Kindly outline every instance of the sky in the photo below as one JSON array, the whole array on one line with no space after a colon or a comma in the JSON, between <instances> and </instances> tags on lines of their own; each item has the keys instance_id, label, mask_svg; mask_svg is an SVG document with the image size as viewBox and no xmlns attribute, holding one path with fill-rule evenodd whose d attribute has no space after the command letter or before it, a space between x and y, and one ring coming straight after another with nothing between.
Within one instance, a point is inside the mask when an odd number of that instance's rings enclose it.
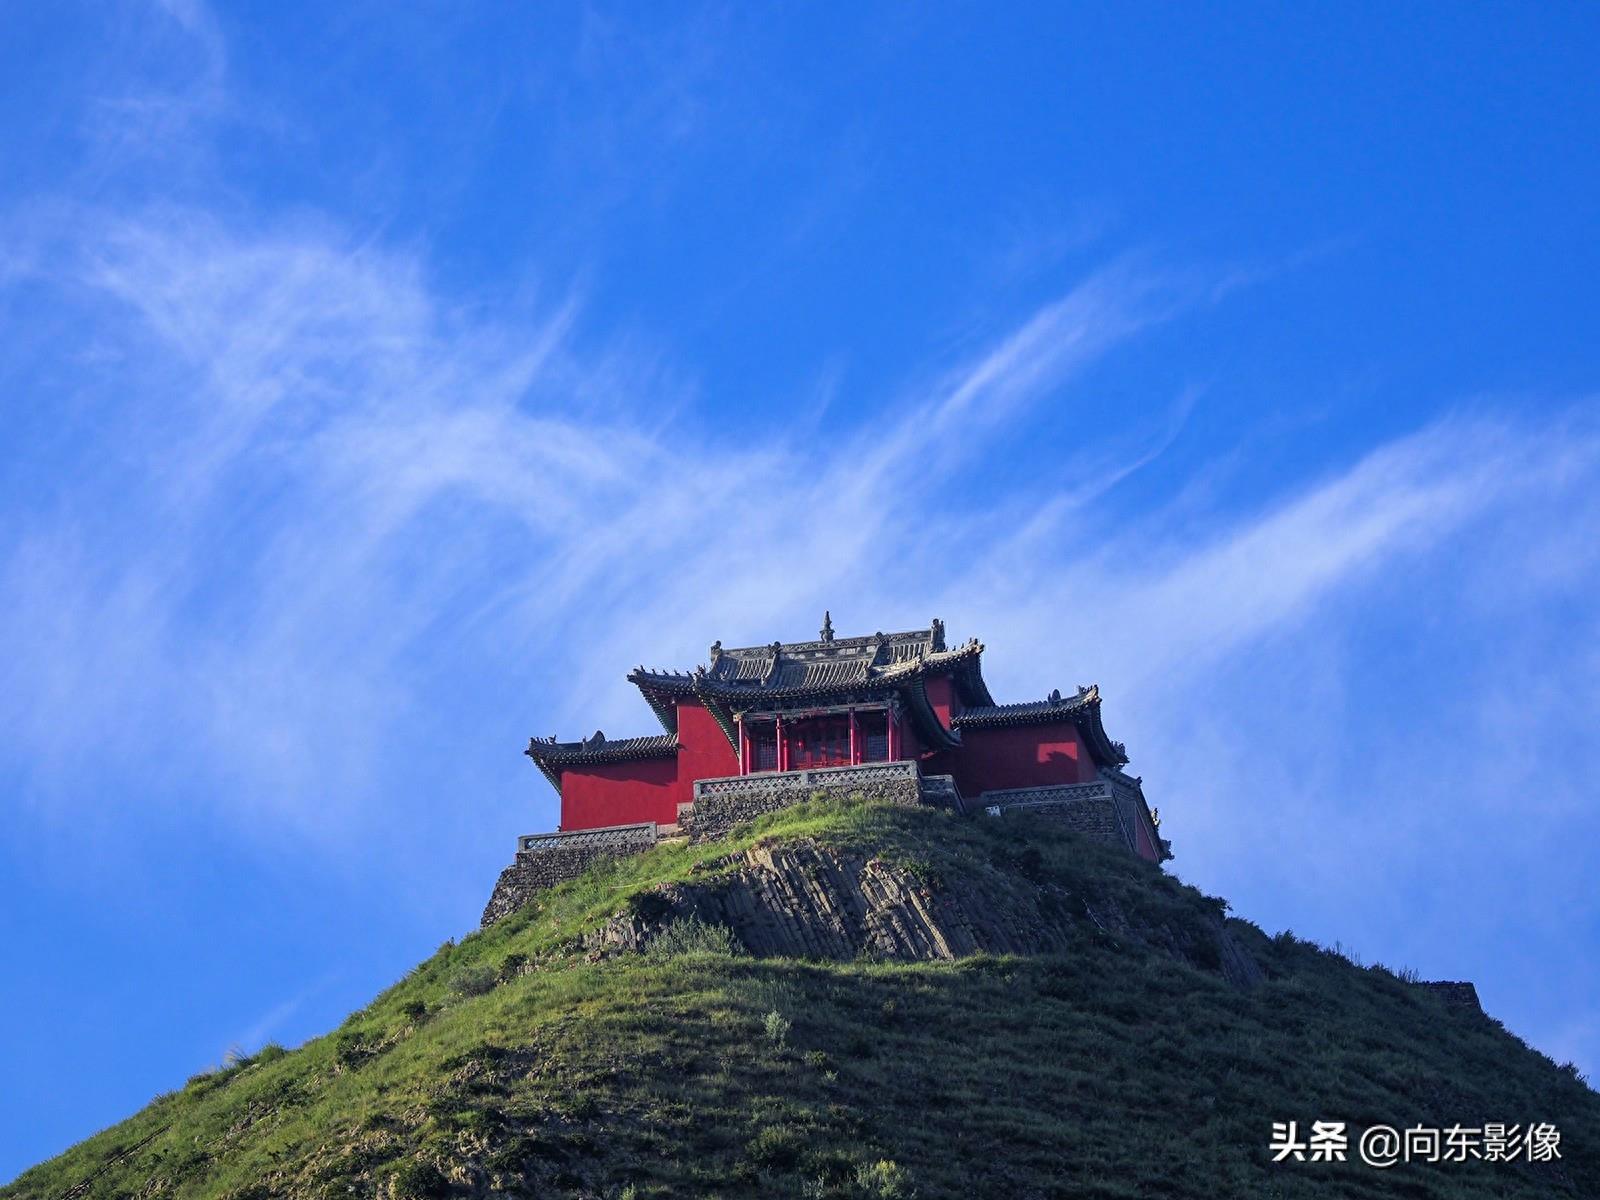
<instances>
[{"instance_id":1,"label":"sky","mask_svg":"<svg viewBox=\"0 0 1600 1200\"><path fill-rule=\"evenodd\" d=\"M1600 74L1600 10L1588 5L914 5L810 6L138 3L9 5L0 50L0 923L0 1180L115 1121L235 1050L317 1036L476 920L517 835L555 827L558 797L521 753L530 736L640 735L658 728L625 672L704 662L707 647L812 637L826 608L841 636L946 622L952 640L982 639L987 680L1001 702L1099 682L1109 734L1125 743L1178 856L1167 868L1252 920L1432 978L1474 980L1488 1011L1537 1048L1600 1079L1600 611Z\"/></svg>"}]
</instances>

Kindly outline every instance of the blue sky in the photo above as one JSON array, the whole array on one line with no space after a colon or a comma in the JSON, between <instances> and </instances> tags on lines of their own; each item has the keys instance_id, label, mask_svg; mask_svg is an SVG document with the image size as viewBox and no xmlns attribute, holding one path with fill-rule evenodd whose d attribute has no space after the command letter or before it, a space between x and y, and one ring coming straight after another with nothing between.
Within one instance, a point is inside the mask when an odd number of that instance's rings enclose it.
<instances>
[{"instance_id":1,"label":"blue sky","mask_svg":"<svg viewBox=\"0 0 1600 1200\"><path fill-rule=\"evenodd\" d=\"M1177 849L1174 870L1254 919L1434 977L1474 979L1490 1011L1543 1050L1600 1076L1599 852L1600 324L1598 13L1592 6L812 6L782 15L737 7L163 4L17 6L0 49L0 871L5 881L0 1178L106 1125L238 1047L314 1036L474 921L517 835L555 825L555 795L520 753L530 734L648 733L654 720L622 678L630 666L695 664L708 646L809 636L826 606L842 634L947 621L952 638L981 637L995 693L1016 700L1094 680Z\"/></svg>"}]
</instances>

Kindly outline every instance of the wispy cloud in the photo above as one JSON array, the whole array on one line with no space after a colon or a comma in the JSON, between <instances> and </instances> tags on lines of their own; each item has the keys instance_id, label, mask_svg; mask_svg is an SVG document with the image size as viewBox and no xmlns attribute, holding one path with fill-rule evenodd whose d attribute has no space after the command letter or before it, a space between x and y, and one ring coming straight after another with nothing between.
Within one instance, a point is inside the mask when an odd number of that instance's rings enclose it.
<instances>
[{"instance_id":1,"label":"wispy cloud","mask_svg":"<svg viewBox=\"0 0 1600 1200\"><path fill-rule=\"evenodd\" d=\"M254 1053L270 1040L281 1034L284 1029L312 998L329 986L336 976L330 972L262 1013L224 1047L224 1054L219 1056L219 1061L223 1059L227 1051L237 1048L247 1053Z\"/></svg>"},{"instance_id":2,"label":"wispy cloud","mask_svg":"<svg viewBox=\"0 0 1600 1200\"><path fill-rule=\"evenodd\" d=\"M1079 453L1104 465L1087 488L1039 495L1024 482L997 479L991 512L943 513L929 498L973 459L1002 455L1032 408L1061 396L1079 370L1184 307L1161 277L1123 265L1097 275L1030 315L966 366L902 396L887 438L872 428L796 446L778 436L756 451L687 424L661 423L649 371L571 350L574 307L561 304L523 325L470 318L432 293L421 260L312 226L243 231L191 210L107 220L80 250L72 283L121 316L96 328L98 349L120 365L100 436L83 446L78 487L14 529L5 553L8 716L29 761L65 763L88 739L110 752L177 743L249 780L285 816L323 822L333 815L322 796L300 807L311 778L338 780L344 806L361 807L385 741L418 697L420 649L448 623L451 641L539 656L573 687L553 708L624 716L616 674L642 655L698 656L709 635L760 638L815 618L812 609L846 595L871 619L925 620L935 602L995 641L1063 646L1060 671L1085 669L1078 625L1093 624L1095 669L1141 694L1302 619L1316 604L1539 488L1566 494L1594 471L1594 439L1587 429L1451 419L1373 453L1298 497L1195 525L1192 514L1172 510L1130 517L1112 547L1084 534L1105 491L1170 444L1193 400L1186 395L1140 453L1087 443Z\"/></svg>"},{"instance_id":3,"label":"wispy cloud","mask_svg":"<svg viewBox=\"0 0 1600 1200\"><path fill-rule=\"evenodd\" d=\"M432 293L421 260L310 225L251 230L228 226L204 211L164 209L92 222L54 283L91 326L97 368L78 383L95 397L96 427L78 448L73 487L17 525L5 550L7 679L16 756L72 774L75 748L92 739L108 755L183 745L185 762L223 773L252 820L266 810L322 826L364 805L385 740L418 697L417 659L446 623L451 642L541 656L576 682L572 706L613 705L615 670L643 653L697 653L709 627L760 636L810 614L818 598L887 583L885 547L905 566L927 563L936 548L918 542L923 490L1007 437L1011 419L1060 388L1080 368L1166 314L1148 303L1154 283L1123 267L1097 275L1027 319L972 364L900 399L888 438L871 427L796 447L777 437L759 451L656 415L675 406L667 383L621 358L574 353L570 303L519 323L473 319Z\"/></svg>"}]
</instances>

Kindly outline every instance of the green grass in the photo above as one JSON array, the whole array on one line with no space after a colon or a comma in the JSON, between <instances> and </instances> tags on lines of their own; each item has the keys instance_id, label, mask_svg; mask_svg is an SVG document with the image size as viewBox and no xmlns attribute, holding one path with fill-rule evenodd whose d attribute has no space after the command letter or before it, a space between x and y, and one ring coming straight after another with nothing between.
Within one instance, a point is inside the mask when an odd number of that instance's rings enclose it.
<instances>
[{"instance_id":1,"label":"green grass","mask_svg":"<svg viewBox=\"0 0 1600 1200\"><path fill-rule=\"evenodd\" d=\"M763 838L809 838L893 860L931 887L1056 885L1081 898L1114 900L1135 927L1202 939L1222 906L1132 858L1081 842L1046 823L966 821L940 812L820 802L776 814L720 844L668 847L597 869L491 928L444 947L331 1034L290 1052L274 1048L189 1084L20 1178L0 1196L55 1197L86 1180L88 1197L449 1196L1181 1197L1600 1196L1600 1096L1488 1020L1451 1011L1388 972L1234 920L1228 926L1268 972L1266 983L1244 993L1216 974L1086 922L1064 955L909 964L751 959L719 929L686 927L641 953L591 962L573 944L655 884L729 871L728 856ZM1409 1126L1552 1120L1563 1130L1563 1175L1498 1164L1406 1166L1384 1174L1355 1164L1267 1164L1272 1121L1327 1119Z\"/></svg>"}]
</instances>

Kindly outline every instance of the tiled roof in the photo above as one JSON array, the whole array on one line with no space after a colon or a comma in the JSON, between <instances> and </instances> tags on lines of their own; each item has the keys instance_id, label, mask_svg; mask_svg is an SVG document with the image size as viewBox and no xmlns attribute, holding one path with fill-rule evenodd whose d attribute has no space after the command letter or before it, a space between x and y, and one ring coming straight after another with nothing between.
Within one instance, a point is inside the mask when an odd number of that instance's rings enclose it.
<instances>
[{"instance_id":1,"label":"tiled roof","mask_svg":"<svg viewBox=\"0 0 1600 1200\"><path fill-rule=\"evenodd\" d=\"M1063 698L1058 691L1043 701L996 705L981 675L982 644L974 638L952 650L946 647L943 623L935 618L927 629L835 639L827 615L818 640L731 649L712 644L708 664L690 672L637 668L627 676L640 689L666 733L608 742L601 733L577 743L533 738L527 753L558 788L563 766L671 756L677 752L677 701L693 695L709 710L736 751L738 745L737 722L741 714L769 706L822 701L828 696L893 695L908 709L928 748L959 746L961 730L1073 720L1096 762L1112 768L1128 761L1122 745L1109 740L1100 722L1100 695L1093 684ZM949 729L940 722L926 694L928 678L949 676L961 704Z\"/></svg>"},{"instance_id":2,"label":"tiled roof","mask_svg":"<svg viewBox=\"0 0 1600 1200\"><path fill-rule=\"evenodd\" d=\"M943 624L937 620L926 630L772 645L725 650L718 642L711 647L709 665L690 672L638 668L627 677L648 694L711 694L735 701L744 698L787 699L838 690L897 686L917 674L946 672L967 665L970 679L966 681L975 701L988 700L977 670L982 647L975 639L954 650L945 649Z\"/></svg>"},{"instance_id":3,"label":"tiled roof","mask_svg":"<svg viewBox=\"0 0 1600 1200\"><path fill-rule=\"evenodd\" d=\"M870 681L875 672L888 667L920 660L945 650L943 624L935 619L928 629L839 639L832 636L831 620L824 623L824 639L792 643L775 642L765 646L724 649L719 641L711 646L706 674L714 683L784 691L834 687L859 686Z\"/></svg>"},{"instance_id":4,"label":"tiled roof","mask_svg":"<svg viewBox=\"0 0 1600 1200\"><path fill-rule=\"evenodd\" d=\"M1042 701L1002 705L973 706L961 711L951 723L958 730L1026 725L1070 720L1077 726L1095 760L1102 765L1117 766L1129 761L1122 743L1111 741L1104 731L1100 717L1101 698L1097 685L1080 686L1075 695L1063 697L1058 691Z\"/></svg>"},{"instance_id":5,"label":"tiled roof","mask_svg":"<svg viewBox=\"0 0 1600 1200\"><path fill-rule=\"evenodd\" d=\"M976 706L963 710L954 720L955 724L968 726L1001 726L1037 723L1043 721L1071 719L1074 713L1099 699L1097 687L1091 685L1072 696L1062 697L1059 692L1044 700L1000 705Z\"/></svg>"},{"instance_id":6,"label":"tiled roof","mask_svg":"<svg viewBox=\"0 0 1600 1200\"><path fill-rule=\"evenodd\" d=\"M710 647L709 664L688 672L638 668L627 677L637 685L667 731L676 730L675 698L693 695L701 700L715 715L733 745L738 745L733 714L753 707L821 699L838 693L896 692L909 706L929 746L959 745L958 736L940 724L928 703L921 681L928 675L950 674L965 705L993 705L980 671L983 647L975 638L953 650L946 649L944 624L935 618L927 629L841 638L833 637L831 619L825 615L821 638L811 641L724 650L719 641Z\"/></svg>"},{"instance_id":7,"label":"tiled roof","mask_svg":"<svg viewBox=\"0 0 1600 1200\"><path fill-rule=\"evenodd\" d=\"M618 761L654 757L667 757L678 752L677 734L667 733L607 741L601 731L591 738L575 742L559 742L552 739L531 738L526 754L537 761L557 764Z\"/></svg>"},{"instance_id":8,"label":"tiled roof","mask_svg":"<svg viewBox=\"0 0 1600 1200\"><path fill-rule=\"evenodd\" d=\"M590 738L575 742L560 742L554 739L531 738L526 752L551 784L560 792L562 769L571 765L627 761L673 756L680 746L676 732L608 741L600 730Z\"/></svg>"}]
</instances>

